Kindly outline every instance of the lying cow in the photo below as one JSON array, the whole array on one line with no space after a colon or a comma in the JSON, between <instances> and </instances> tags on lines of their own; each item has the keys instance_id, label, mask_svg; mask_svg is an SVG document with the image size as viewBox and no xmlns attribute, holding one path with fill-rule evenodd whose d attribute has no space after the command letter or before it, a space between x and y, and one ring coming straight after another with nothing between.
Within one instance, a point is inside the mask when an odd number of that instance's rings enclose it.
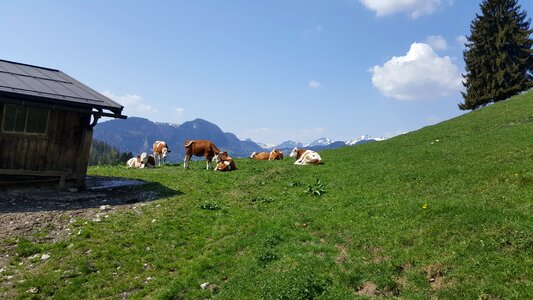
<instances>
[{"instance_id":1,"label":"lying cow","mask_svg":"<svg viewBox=\"0 0 533 300\"><path fill-rule=\"evenodd\" d=\"M145 152L142 153L142 154L135 157L130 158L127 162L127 166L130 168L145 168L149 158L147 153Z\"/></svg>"},{"instance_id":2,"label":"lying cow","mask_svg":"<svg viewBox=\"0 0 533 300\"><path fill-rule=\"evenodd\" d=\"M165 162L166 161L167 153L168 153L172 152L168 149L166 142L162 141L156 141L153 145L153 154L155 161L154 166L159 166L161 165L161 161Z\"/></svg>"},{"instance_id":3,"label":"lying cow","mask_svg":"<svg viewBox=\"0 0 533 300\"><path fill-rule=\"evenodd\" d=\"M296 160L294 164L300 165L319 164L320 164L321 160L320 156L317 152L310 150L294 148L290 154L290 158L295 158Z\"/></svg>"},{"instance_id":4,"label":"lying cow","mask_svg":"<svg viewBox=\"0 0 533 300\"><path fill-rule=\"evenodd\" d=\"M220 151L215 144L210 141L206 140L193 140L191 141L186 141L184 145L185 145L185 149L184 168L187 169L189 168L189 162L192 156L204 156L206 160L207 164L207 170L210 170L210 165L212 161L214 156L220 153Z\"/></svg>"},{"instance_id":5,"label":"lying cow","mask_svg":"<svg viewBox=\"0 0 533 300\"><path fill-rule=\"evenodd\" d=\"M222 171L228 171L237 170L236 165L232 158L228 156L227 152L225 151L214 156L213 160L217 163L215 170Z\"/></svg>"},{"instance_id":6,"label":"lying cow","mask_svg":"<svg viewBox=\"0 0 533 300\"><path fill-rule=\"evenodd\" d=\"M266 152L262 152L256 153L258 152L253 152L250 157L251 159L256 160L269 160L270 154L271 153Z\"/></svg>"},{"instance_id":7,"label":"lying cow","mask_svg":"<svg viewBox=\"0 0 533 300\"><path fill-rule=\"evenodd\" d=\"M270 152L269 156L269 160L280 160L284 158L283 155L283 153L278 149L274 149Z\"/></svg>"},{"instance_id":8,"label":"lying cow","mask_svg":"<svg viewBox=\"0 0 533 300\"><path fill-rule=\"evenodd\" d=\"M262 152L256 153L258 152L253 152L250 157L251 159L256 160L278 160L283 159L283 154L279 149L275 149L270 152L271 153L266 152Z\"/></svg>"}]
</instances>

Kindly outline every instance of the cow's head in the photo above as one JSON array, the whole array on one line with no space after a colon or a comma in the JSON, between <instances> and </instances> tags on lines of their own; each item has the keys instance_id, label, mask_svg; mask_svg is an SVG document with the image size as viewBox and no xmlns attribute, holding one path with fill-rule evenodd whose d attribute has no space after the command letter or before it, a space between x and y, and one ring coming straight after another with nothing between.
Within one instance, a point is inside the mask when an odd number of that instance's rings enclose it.
<instances>
[{"instance_id":1,"label":"cow's head","mask_svg":"<svg viewBox=\"0 0 533 300\"><path fill-rule=\"evenodd\" d=\"M213 161L217 162L217 163L231 159L228 154L227 151L223 151L225 152L219 152L221 153L217 154L213 157Z\"/></svg>"},{"instance_id":2,"label":"cow's head","mask_svg":"<svg viewBox=\"0 0 533 300\"><path fill-rule=\"evenodd\" d=\"M166 161L167 154L171 152L166 145L162 150L161 157L163 161Z\"/></svg>"},{"instance_id":3,"label":"cow's head","mask_svg":"<svg viewBox=\"0 0 533 300\"><path fill-rule=\"evenodd\" d=\"M252 158L258 153L254 151L250 156L250 158Z\"/></svg>"},{"instance_id":4,"label":"cow's head","mask_svg":"<svg viewBox=\"0 0 533 300\"><path fill-rule=\"evenodd\" d=\"M140 161L142 164L146 164L148 160L148 154L145 152L143 152L140 156Z\"/></svg>"},{"instance_id":5,"label":"cow's head","mask_svg":"<svg viewBox=\"0 0 533 300\"><path fill-rule=\"evenodd\" d=\"M298 150L296 147L291 151L290 156L292 158L297 158L298 154Z\"/></svg>"}]
</instances>

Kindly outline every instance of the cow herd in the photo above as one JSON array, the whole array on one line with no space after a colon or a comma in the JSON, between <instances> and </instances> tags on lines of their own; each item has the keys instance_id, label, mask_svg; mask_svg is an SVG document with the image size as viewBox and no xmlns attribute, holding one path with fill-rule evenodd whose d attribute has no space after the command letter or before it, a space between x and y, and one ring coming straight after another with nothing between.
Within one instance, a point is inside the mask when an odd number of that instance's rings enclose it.
<instances>
[{"instance_id":1,"label":"cow herd","mask_svg":"<svg viewBox=\"0 0 533 300\"><path fill-rule=\"evenodd\" d=\"M193 156L205 157L207 170L211 169L213 162L215 165L213 170L224 171L231 171L237 169L235 162L226 151L221 152L215 144L208 140L191 140L184 143L185 151L184 166L185 170L189 168L189 162ZM150 155L145 152L137 156L132 158L127 161L127 166L131 168L151 168L162 165L160 163L166 161L167 154L171 152L165 141L156 141L153 145L153 155ZM321 163L321 157L317 152L310 150L294 148L290 153L290 157L296 159L294 164L299 165L316 165ZM250 157L252 160L280 160L284 158L282 153L279 149L275 149L270 152L253 152Z\"/></svg>"}]
</instances>

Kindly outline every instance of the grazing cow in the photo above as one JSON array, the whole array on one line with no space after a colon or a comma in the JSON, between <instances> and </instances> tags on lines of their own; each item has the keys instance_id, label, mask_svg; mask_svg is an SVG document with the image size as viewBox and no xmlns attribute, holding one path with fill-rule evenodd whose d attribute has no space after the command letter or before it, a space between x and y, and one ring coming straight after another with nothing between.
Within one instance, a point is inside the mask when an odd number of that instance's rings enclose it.
<instances>
[{"instance_id":1,"label":"grazing cow","mask_svg":"<svg viewBox=\"0 0 533 300\"><path fill-rule=\"evenodd\" d=\"M168 153L172 152L168 149L166 142L162 141L156 141L153 145L153 155L155 159L154 167L155 166L159 166L161 165L161 161L165 162L166 160L167 153Z\"/></svg>"},{"instance_id":2,"label":"grazing cow","mask_svg":"<svg viewBox=\"0 0 533 300\"><path fill-rule=\"evenodd\" d=\"M232 158L228 156L227 152L225 151L214 156L213 160L217 163L215 170L222 171L228 171L237 170L236 165Z\"/></svg>"},{"instance_id":3,"label":"grazing cow","mask_svg":"<svg viewBox=\"0 0 533 300\"><path fill-rule=\"evenodd\" d=\"M269 160L270 154L271 153L266 152L262 152L256 153L258 152L253 152L250 157L251 159L256 160Z\"/></svg>"},{"instance_id":4,"label":"grazing cow","mask_svg":"<svg viewBox=\"0 0 533 300\"><path fill-rule=\"evenodd\" d=\"M283 159L283 153L278 149L273 149L269 155L269 159L267 160L279 160Z\"/></svg>"},{"instance_id":5,"label":"grazing cow","mask_svg":"<svg viewBox=\"0 0 533 300\"><path fill-rule=\"evenodd\" d=\"M290 156L291 158L295 158L296 160L294 164L300 165L319 164L320 164L321 160L320 156L317 152L310 150L294 148L291 153Z\"/></svg>"},{"instance_id":6,"label":"grazing cow","mask_svg":"<svg viewBox=\"0 0 533 300\"><path fill-rule=\"evenodd\" d=\"M142 154L135 157L131 158L127 161L127 166L130 168L145 168L145 165L148 161L148 154L145 152L142 153Z\"/></svg>"},{"instance_id":7,"label":"grazing cow","mask_svg":"<svg viewBox=\"0 0 533 300\"><path fill-rule=\"evenodd\" d=\"M189 162L192 156L204 156L207 162L207 170L210 170L210 165L214 156L220 153L220 151L215 144L210 141L206 140L193 140L191 141L186 141L184 145L185 145L185 149L184 168L187 169L189 168Z\"/></svg>"}]
</instances>

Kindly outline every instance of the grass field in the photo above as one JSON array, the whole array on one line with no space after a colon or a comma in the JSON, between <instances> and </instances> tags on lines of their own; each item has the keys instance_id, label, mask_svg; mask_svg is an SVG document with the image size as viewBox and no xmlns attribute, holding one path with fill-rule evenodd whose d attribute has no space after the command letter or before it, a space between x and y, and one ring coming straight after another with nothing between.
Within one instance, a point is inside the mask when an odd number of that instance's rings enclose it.
<instances>
[{"instance_id":1,"label":"grass field","mask_svg":"<svg viewBox=\"0 0 533 300\"><path fill-rule=\"evenodd\" d=\"M0 285L0 292L14 294L21 298L89 298L232 299L349 299L363 297L422 299L533 299L533 93L528 93L445 122L381 142L320 152L325 164L317 166L295 166L290 158L274 162L236 159L238 171L222 173L205 170L205 161L192 162L190 171L178 166L166 166L158 169L140 170L104 166L89 168L89 174L135 178L151 182L139 189L159 189L164 197L133 210L118 212L99 222L80 220L72 224L72 235L66 242L33 244L29 238L1 242L18 243L4 275L17 273L21 280L9 287ZM34 263L32 270L19 266L33 247L52 255L49 260ZM205 282L211 283L205 290L199 287Z\"/></svg>"}]
</instances>

